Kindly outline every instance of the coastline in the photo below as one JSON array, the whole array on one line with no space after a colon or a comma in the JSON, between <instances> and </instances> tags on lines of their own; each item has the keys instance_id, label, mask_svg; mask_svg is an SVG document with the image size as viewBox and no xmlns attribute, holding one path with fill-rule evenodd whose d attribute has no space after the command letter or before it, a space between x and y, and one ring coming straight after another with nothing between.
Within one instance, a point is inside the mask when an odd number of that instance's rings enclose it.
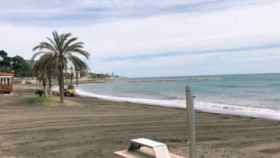
<instances>
[{"instance_id":1,"label":"coastline","mask_svg":"<svg viewBox=\"0 0 280 158\"><path fill-rule=\"evenodd\" d=\"M234 105L227 104L213 103L207 102L195 101L195 108L197 111L209 113L226 115L239 116L251 117L255 118L259 118L271 120L275 120L279 121L280 119L280 111L270 109L253 107L249 107ZM89 92L87 92L78 88L77 90L77 94L81 96L92 97L104 100L118 102L127 102L139 104L143 104L153 106L159 106L173 108L178 108L182 109L186 108L186 105L184 100L165 100L147 99L143 98L121 97L105 95L102 95Z\"/></svg>"}]
</instances>

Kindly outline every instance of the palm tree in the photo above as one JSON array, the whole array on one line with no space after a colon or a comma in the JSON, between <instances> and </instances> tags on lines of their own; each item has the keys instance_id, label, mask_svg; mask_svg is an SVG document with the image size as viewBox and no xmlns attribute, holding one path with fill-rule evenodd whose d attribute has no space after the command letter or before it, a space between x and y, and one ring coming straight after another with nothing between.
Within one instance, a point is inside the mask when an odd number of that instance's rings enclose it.
<instances>
[{"instance_id":1,"label":"palm tree","mask_svg":"<svg viewBox=\"0 0 280 158\"><path fill-rule=\"evenodd\" d=\"M47 94L51 96L52 94L52 90L51 92L52 86L52 78L53 78L55 73L55 69L54 68L56 67L55 64L54 56L51 54L44 54L38 59L40 60L35 61L35 55L32 59L33 63L34 61L33 68L33 72L35 75L39 80L40 81L42 81L45 93L45 95ZM48 92L46 89L46 80L48 83Z\"/></svg>"},{"instance_id":2,"label":"palm tree","mask_svg":"<svg viewBox=\"0 0 280 158\"><path fill-rule=\"evenodd\" d=\"M73 70L74 72L73 67L71 67L70 70L70 84L73 85L73 80L74 74Z\"/></svg>"},{"instance_id":3,"label":"palm tree","mask_svg":"<svg viewBox=\"0 0 280 158\"><path fill-rule=\"evenodd\" d=\"M47 37L47 42L42 42L38 45L33 48L33 51L39 51L33 55L34 60L36 57L41 56L48 54L52 56L51 60L55 63L55 67L58 73L58 79L60 95L60 100L62 104L64 101L64 72L67 68L68 63L70 63L75 66L73 67L77 67L80 65L86 65L86 64L82 58L90 59L89 58L90 54L83 48L84 43L79 41L77 37L72 37L72 33L58 34L56 31L52 33L52 38Z\"/></svg>"},{"instance_id":4,"label":"palm tree","mask_svg":"<svg viewBox=\"0 0 280 158\"><path fill-rule=\"evenodd\" d=\"M36 76L39 82L41 82L43 87L44 95L47 96L48 96L47 93L48 95L46 85L47 85L46 76L46 74L38 69L39 67L40 66L36 63L35 65L34 63L34 67L33 72Z\"/></svg>"},{"instance_id":5,"label":"palm tree","mask_svg":"<svg viewBox=\"0 0 280 158\"><path fill-rule=\"evenodd\" d=\"M76 82L76 86L78 86L79 82L79 77L80 77L82 72L87 72L88 68L89 69L87 65L88 64L86 64L82 62L82 63L80 62L76 62L75 68Z\"/></svg>"}]
</instances>

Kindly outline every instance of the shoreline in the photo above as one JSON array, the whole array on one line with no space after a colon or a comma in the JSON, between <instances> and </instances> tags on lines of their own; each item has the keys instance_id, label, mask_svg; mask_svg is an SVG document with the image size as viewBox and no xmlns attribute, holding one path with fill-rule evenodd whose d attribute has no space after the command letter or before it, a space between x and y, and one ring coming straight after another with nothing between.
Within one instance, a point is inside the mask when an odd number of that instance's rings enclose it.
<instances>
[{"instance_id":1,"label":"shoreline","mask_svg":"<svg viewBox=\"0 0 280 158\"><path fill-rule=\"evenodd\" d=\"M187 155L187 138L186 111L178 108L169 108L124 102L119 102L107 101L91 97L66 97L65 104L60 105L58 100L55 106L42 105L38 103L30 105L26 100L26 97L34 97L34 90L30 89L30 86L15 87L15 96L0 96L1 121L0 128L0 157L8 157L23 158L27 157L34 158L40 157L65 158L72 158L77 157L90 158L94 157L99 158L114 157L114 151L122 150L127 148L127 142L131 139L144 137L159 141L167 144L170 151L179 155L183 156ZM198 157L217 158L278 158L280 155L280 148L279 139L280 125L278 121L274 121L209 113L197 112L197 139Z\"/></svg>"},{"instance_id":2,"label":"shoreline","mask_svg":"<svg viewBox=\"0 0 280 158\"><path fill-rule=\"evenodd\" d=\"M240 116L257 118L280 121L280 111L275 110L271 109L265 108L250 107L226 104L214 103L207 102L195 101L195 108L197 111L216 114L235 116ZM109 101L125 103L124 102L154 106L159 106L163 107L174 108L185 109L186 105L184 100L167 100L149 99L141 98L125 97L121 97L105 95L100 95L95 93L89 92L84 91L78 88L77 87L77 91L78 95L83 96L96 98Z\"/></svg>"}]
</instances>

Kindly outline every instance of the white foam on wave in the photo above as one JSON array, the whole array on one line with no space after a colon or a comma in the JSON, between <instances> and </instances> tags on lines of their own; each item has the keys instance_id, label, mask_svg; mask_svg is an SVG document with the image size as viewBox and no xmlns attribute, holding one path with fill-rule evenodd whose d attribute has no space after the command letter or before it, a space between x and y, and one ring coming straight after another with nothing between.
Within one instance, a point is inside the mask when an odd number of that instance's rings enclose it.
<instances>
[{"instance_id":1,"label":"white foam on wave","mask_svg":"<svg viewBox=\"0 0 280 158\"><path fill-rule=\"evenodd\" d=\"M221 114L240 116L245 116L259 118L269 119L276 120L280 120L280 111L275 110L271 109L259 108L253 107L249 107L233 105L214 103L195 101L195 109L202 112ZM184 100L165 100L147 99L141 98L121 97L111 96L95 94L96 93L87 92L80 89L77 89L77 91L78 95L82 96L93 97L105 100L113 101L118 102L129 102L134 103L151 105L168 107L179 108L186 108L186 104Z\"/></svg>"}]
</instances>

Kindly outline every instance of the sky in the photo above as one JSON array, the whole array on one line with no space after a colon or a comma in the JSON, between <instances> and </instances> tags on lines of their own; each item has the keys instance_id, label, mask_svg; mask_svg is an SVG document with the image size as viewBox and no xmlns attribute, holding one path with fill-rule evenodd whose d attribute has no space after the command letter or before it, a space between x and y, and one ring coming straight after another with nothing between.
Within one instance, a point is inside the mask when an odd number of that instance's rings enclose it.
<instances>
[{"instance_id":1,"label":"sky","mask_svg":"<svg viewBox=\"0 0 280 158\"><path fill-rule=\"evenodd\" d=\"M267 73L280 72L280 1L271 0L145 0L28 0L10 0L1 2L0 11L0 48L8 52L10 56L20 55L29 60L34 53L32 48L56 30L60 33L70 32L85 43L85 49L91 53L91 57L88 62L92 72L105 73L114 73L119 75L131 77L166 76L174 76L220 74L259 73Z\"/></svg>"}]
</instances>

